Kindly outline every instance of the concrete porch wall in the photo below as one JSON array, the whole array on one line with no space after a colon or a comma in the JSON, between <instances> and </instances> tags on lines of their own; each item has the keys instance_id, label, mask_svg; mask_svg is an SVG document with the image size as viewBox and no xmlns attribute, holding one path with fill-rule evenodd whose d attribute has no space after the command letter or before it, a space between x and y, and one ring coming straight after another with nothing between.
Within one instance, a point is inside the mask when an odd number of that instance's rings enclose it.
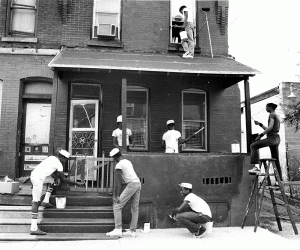
<instances>
[{"instance_id":1,"label":"concrete porch wall","mask_svg":"<svg viewBox=\"0 0 300 250\"><path fill-rule=\"evenodd\" d=\"M140 219L153 222L151 226L159 228L177 227L168 217L174 207L178 206L182 203L183 197L179 194L180 189L178 184L182 182L189 182L193 184L193 192L197 194L209 203L213 214L214 226L241 226L242 221L250 194L253 177L249 176L247 171L250 167L249 155L245 154L179 154L175 155L157 154L135 154L131 153L123 156L132 162L136 171L142 182ZM253 211L250 211L246 225L253 225L254 221L253 216ZM131 218L126 216L124 223L128 223ZM125 207L128 212L130 215L130 209ZM144 209L146 205L149 209Z\"/></svg>"}]
</instances>

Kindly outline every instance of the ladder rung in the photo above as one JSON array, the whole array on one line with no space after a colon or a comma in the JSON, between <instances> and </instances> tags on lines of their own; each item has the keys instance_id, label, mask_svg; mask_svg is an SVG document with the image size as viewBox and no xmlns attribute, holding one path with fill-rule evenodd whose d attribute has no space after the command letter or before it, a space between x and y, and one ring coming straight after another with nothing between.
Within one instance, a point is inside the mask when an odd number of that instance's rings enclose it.
<instances>
[{"instance_id":1,"label":"ladder rung","mask_svg":"<svg viewBox=\"0 0 300 250\"><path fill-rule=\"evenodd\" d=\"M284 216L278 216L277 218L285 220L292 220L288 217Z\"/></svg>"}]
</instances>

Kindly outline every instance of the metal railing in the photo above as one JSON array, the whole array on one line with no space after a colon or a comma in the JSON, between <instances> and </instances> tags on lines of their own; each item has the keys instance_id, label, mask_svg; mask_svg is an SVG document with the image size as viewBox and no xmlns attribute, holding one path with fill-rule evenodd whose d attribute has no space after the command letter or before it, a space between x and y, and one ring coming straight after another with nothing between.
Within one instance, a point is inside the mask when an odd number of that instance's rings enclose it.
<instances>
[{"instance_id":1,"label":"metal railing","mask_svg":"<svg viewBox=\"0 0 300 250\"><path fill-rule=\"evenodd\" d=\"M102 156L97 158L88 156L84 156L80 155L81 156L75 156L70 158L71 163L71 167L69 169L68 174L68 178L74 181L80 181L80 180L85 182L85 190L77 186L75 189L76 191L97 192L113 192L114 172L114 162L112 158L105 158L104 152Z\"/></svg>"}]
</instances>

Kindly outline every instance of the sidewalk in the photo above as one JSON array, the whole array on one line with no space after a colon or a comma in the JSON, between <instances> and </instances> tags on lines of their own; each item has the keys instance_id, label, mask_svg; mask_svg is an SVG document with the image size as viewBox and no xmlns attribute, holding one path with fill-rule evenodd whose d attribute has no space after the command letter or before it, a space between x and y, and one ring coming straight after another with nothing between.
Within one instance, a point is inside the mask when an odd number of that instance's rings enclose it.
<instances>
[{"instance_id":1,"label":"sidewalk","mask_svg":"<svg viewBox=\"0 0 300 250\"><path fill-rule=\"evenodd\" d=\"M207 234L202 238L193 238L191 234L188 233L187 229L182 228L168 229L152 229L149 234L145 234L138 230L136 238L131 238L125 237L115 240L71 241L38 241L34 242L18 241L19 242L4 241L0 242L0 250L7 249L13 250L14 249L22 250L27 249L82 249L99 249L104 250L108 249L115 250L149 250L153 250L168 249L172 250L176 249L180 250L185 249L226 250L236 250L273 249L277 249L300 250L300 236L297 236L292 239L287 239L270 232L266 229L258 228L256 233L253 232L254 227L246 227L242 229L239 227L216 227L211 234Z\"/></svg>"}]
</instances>

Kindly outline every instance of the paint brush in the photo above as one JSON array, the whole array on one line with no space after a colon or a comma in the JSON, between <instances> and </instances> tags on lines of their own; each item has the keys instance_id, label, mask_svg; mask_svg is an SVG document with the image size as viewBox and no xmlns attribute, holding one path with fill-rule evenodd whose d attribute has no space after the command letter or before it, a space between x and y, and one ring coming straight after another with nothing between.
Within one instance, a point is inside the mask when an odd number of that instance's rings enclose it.
<instances>
[{"instance_id":1,"label":"paint brush","mask_svg":"<svg viewBox=\"0 0 300 250\"><path fill-rule=\"evenodd\" d=\"M202 128L195 132L195 136L197 134L205 128L203 126Z\"/></svg>"}]
</instances>

